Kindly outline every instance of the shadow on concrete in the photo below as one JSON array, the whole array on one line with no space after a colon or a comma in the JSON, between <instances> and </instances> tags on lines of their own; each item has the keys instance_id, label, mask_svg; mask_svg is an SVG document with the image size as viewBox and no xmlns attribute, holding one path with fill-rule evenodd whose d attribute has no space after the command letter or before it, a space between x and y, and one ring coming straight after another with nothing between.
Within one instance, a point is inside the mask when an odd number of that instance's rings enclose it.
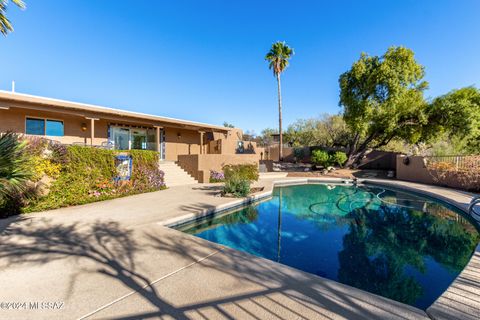
<instances>
[{"instance_id":1,"label":"shadow on concrete","mask_svg":"<svg viewBox=\"0 0 480 320\"><path fill-rule=\"evenodd\" d=\"M233 287L224 288L215 276L209 279L211 285L229 293L218 293L219 298L207 300L195 296L195 302L183 304L177 300L175 304L159 296L156 288L152 281L135 270L135 253L140 250L153 250L169 256L187 257L194 261L198 261L199 249L192 246L191 237L181 234L169 237L159 237L155 234L145 234L148 242L140 247L133 237L133 231L124 228L115 222L98 222L88 225L73 224L69 225L52 224L48 219L42 219L29 224L11 225L6 229L15 237L4 237L0 244L0 263L10 267L19 264L39 265L53 260L71 258L87 259L97 265L97 272L122 283L138 293L140 297L156 308L157 311L133 314L118 319L144 319L168 316L178 319L189 319L192 313L199 314L207 310L216 312L217 317L234 318L226 309L235 308L255 319L258 310L272 318L284 319L293 317L298 318L331 318L334 312L350 319L395 318L405 318L398 303L381 298L372 299L371 295L361 293L357 290L351 291L348 287L275 264L260 258L256 258L235 250L226 249L194 265L210 270L211 274L233 277L239 286L246 283L254 284L260 290L246 290L240 291ZM185 275L186 270L174 276L181 277ZM169 292L163 292L161 296L166 296ZM398 305L392 309L390 305ZM73 288L75 278L71 284Z\"/></svg>"},{"instance_id":2,"label":"shadow on concrete","mask_svg":"<svg viewBox=\"0 0 480 320\"><path fill-rule=\"evenodd\" d=\"M196 190L207 191L207 194L210 195L220 195L223 189L223 184L221 185L212 185L206 186L194 187L191 189Z\"/></svg>"}]
</instances>

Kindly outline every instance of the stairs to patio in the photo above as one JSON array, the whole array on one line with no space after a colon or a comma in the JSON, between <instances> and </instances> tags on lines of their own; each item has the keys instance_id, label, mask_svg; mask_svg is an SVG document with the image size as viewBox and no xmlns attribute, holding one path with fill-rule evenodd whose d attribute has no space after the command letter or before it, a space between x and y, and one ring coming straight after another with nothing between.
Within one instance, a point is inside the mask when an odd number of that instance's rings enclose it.
<instances>
[{"instance_id":1,"label":"stairs to patio","mask_svg":"<svg viewBox=\"0 0 480 320\"><path fill-rule=\"evenodd\" d=\"M164 178L165 183L167 187L177 186L182 185L195 184L199 182L191 176L184 170L173 161L161 161L159 164L159 168L165 173Z\"/></svg>"}]
</instances>

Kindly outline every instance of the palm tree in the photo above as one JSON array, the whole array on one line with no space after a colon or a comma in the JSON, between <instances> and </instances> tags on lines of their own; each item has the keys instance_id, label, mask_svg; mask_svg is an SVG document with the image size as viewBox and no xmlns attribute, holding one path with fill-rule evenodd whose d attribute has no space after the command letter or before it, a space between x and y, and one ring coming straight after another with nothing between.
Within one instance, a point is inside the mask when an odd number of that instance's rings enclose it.
<instances>
[{"instance_id":1,"label":"palm tree","mask_svg":"<svg viewBox=\"0 0 480 320\"><path fill-rule=\"evenodd\" d=\"M282 121L282 110L281 87L280 74L285 71L285 70L289 64L289 60L292 56L294 54L293 49L288 46L285 42L278 41L272 45L270 50L264 58L269 62L269 69L273 71L274 76L277 78L278 94L279 121L279 160L283 160L283 144Z\"/></svg>"},{"instance_id":2,"label":"palm tree","mask_svg":"<svg viewBox=\"0 0 480 320\"><path fill-rule=\"evenodd\" d=\"M13 28L10 22L6 17L6 13L7 7L9 1L7 0L0 0L0 31L3 35L7 35L9 32L13 31ZM21 0L13 0L11 1L19 7L19 8L24 9L25 7L25 3Z\"/></svg>"}]
</instances>

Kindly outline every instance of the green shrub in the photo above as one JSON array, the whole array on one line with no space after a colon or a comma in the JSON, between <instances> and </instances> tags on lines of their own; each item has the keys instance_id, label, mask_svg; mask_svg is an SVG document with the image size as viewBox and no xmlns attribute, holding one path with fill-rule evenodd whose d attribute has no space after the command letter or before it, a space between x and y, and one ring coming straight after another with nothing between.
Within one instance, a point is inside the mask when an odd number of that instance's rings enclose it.
<instances>
[{"instance_id":1,"label":"green shrub","mask_svg":"<svg viewBox=\"0 0 480 320\"><path fill-rule=\"evenodd\" d=\"M142 150L132 150L124 153L131 155L133 164L130 181L115 182L114 179L117 175L115 164L115 156L121 152L80 146L68 146L62 158L60 172L55 180L51 184L49 194L32 202L23 211L28 212L39 211L74 205L82 204L140 193L164 189L163 172L158 169L158 152Z\"/></svg>"},{"instance_id":2,"label":"green shrub","mask_svg":"<svg viewBox=\"0 0 480 320\"><path fill-rule=\"evenodd\" d=\"M305 157L305 155L304 148L294 148L293 153L296 161L302 161Z\"/></svg>"},{"instance_id":3,"label":"green shrub","mask_svg":"<svg viewBox=\"0 0 480 320\"><path fill-rule=\"evenodd\" d=\"M257 181L259 177L258 169L257 165L253 164L243 164L239 165L227 165L222 168L224 173L225 181L224 189L222 194L227 194L232 195L235 197L243 197L247 196L250 192L250 185L253 181Z\"/></svg>"},{"instance_id":4,"label":"green shrub","mask_svg":"<svg viewBox=\"0 0 480 320\"><path fill-rule=\"evenodd\" d=\"M311 162L316 165L324 167L328 167L331 163L330 160L330 156L326 151L320 150L314 150L312 153L311 158Z\"/></svg>"},{"instance_id":5,"label":"green shrub","mask_svg":"<svg viewBox=\"0 0 480 320\"><path fill-rule=\"evenodd\" d=\"M0 217L5 217L13 214L18 213L20 203L21 203L28 188L28 182L33 174L30 164L30 157L26 150L26 143L20 141L18 135L10 132L0 135Z\"/></svg>"},{"instance_id":6,"label":"green shrub","mask_svg":"<svg viewBox=\"0 0 480 320\"><path fill-rule=\"evenodd\" d=\"M345 162L346 162L348 158L345 152L338 151L333 154L332 154L330 158L331 162L332 163L342 167Z\"/></svg>"},{"instance_id":7,"label":"green shrub","mask_svg":"<svg viewBox=\"0 0 480 320\"><path fill-rule=\"evenodd\" d=\"M226 165L222 168L224 173L225 179L226 180L234 176L251 182L256 181L257 181L259 177L258 166L255 164L241 164L239 165Z\"/></svg>"},{"instance_id":8,"label":"green shrub","mask_svg":"<svg viewBox=\"0 0 480 320\"><path fill-rule=\"evenodd\" d=\"M250 192L250 181L246 179L242 178L238 176L231 176L230 178L226 179L223 192L225 194L233 195L235 197L246 197Z\"/></svg>"}]
</instances>

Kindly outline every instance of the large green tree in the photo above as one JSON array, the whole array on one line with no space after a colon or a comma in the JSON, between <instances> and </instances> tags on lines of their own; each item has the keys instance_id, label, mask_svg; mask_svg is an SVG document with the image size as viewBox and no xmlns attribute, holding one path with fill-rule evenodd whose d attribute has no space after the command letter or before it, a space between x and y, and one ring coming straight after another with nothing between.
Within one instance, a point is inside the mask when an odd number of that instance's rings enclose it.
<instances>
[{"instance_id":1,"label":"large green tree","mask_svg":"<svg viewBox=\"0 0 480 320\"><path fill-rule=\"evenodd\" d=\"M390 47L383 56L370 56L363 53L347 72L343 73L339 78L340 90L340 104L344 109L343 117L352 134L349 143L348 159L346 165L350 166L358 163L369 150L387 145L391 140L400 139L413 143L419 140L422 135L422 127L427 123L427 117L425 113L427 106L423 96L423 91L428 87L428 83L423 80L425 74L424 67L415 60L413 51L404 47Z\"/></svg>"},{"instance_id":2,"label":"large green tree","mask_svg":"<svg viewBox=\"0 0 480 320\"><path fill-rule=\"evenodd\" d=\"M342 116L325 114L318 118L304 119L300 119L289 125L285 133L285 140L292 144L294 146L313 146L336 147L343 147L347 145L349 133Z\"/></svg>"},{"instance_id":3,"label":"large green tree","mask_svg":"<svg viewBox=\"0 0 480 320\"><path fill-rule=\"evenodd\" d=\"M456 145L461 146L462 150L455 150L454 153L480 154L480 90L474 87L468 87L455 90L450 92L433 100L429 107L427 112L429 125L425 126L423 134L424 138L427 142L434 141L439 139L451 141L455 141Z\"/></svg>"},{"instance_id":4,"label":"large green tree","mask_svg":"<svg viewBox=\"0 0 480 320\"><path fill-rule=\"evenodd\" d=\"M7 6L9 2L8 0L0 0L0 31L3 35L7 35L9 32L13 31L13 27L11 23L7 17L6 16ZM12 2L22 9L25 8L25 3L21 0L12 0Z\"/></svg>"},{"instance_id":5,"label":"large green tree","mask_svg":"<svg viewBox=\"0 0 480 320\"><path fill-rule=\"evenodd\" d=\"M281 86L281 75L289 65L289 59L294 55L293 49L284 42L279 41L273 44L270 50L266 55L265 58L269 63L269 67L272 71L277 80L278 98L279 124L279 160L283 160L283 143L282 120L282 109Z\"/></svg>"}]
</instances>

